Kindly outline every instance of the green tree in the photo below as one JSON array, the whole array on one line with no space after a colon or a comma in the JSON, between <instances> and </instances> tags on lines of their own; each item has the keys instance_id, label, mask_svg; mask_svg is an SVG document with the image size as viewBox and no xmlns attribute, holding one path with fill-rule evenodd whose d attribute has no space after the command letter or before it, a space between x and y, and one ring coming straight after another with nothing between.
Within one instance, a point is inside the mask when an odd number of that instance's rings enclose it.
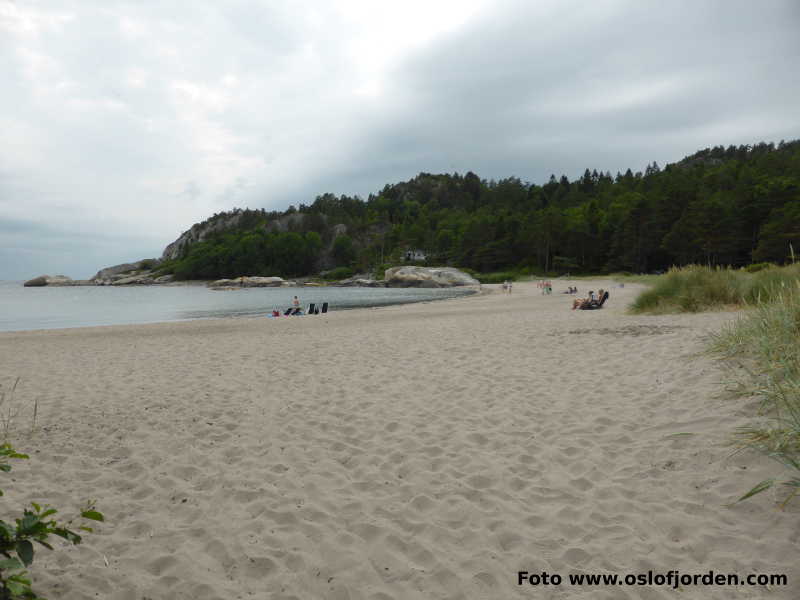
<instances>
[{"instance_id":1,"label":"green tree","mask_svg":"<svg viewBox=\"0 0 800 600\"><path fill-rule=\"evenodd\" d=\"M339 235L334 241L332 249L332 254L337 266L349 266L356 260L356 251L351 237L347 235Z\"/></svg>"}]
</instances>

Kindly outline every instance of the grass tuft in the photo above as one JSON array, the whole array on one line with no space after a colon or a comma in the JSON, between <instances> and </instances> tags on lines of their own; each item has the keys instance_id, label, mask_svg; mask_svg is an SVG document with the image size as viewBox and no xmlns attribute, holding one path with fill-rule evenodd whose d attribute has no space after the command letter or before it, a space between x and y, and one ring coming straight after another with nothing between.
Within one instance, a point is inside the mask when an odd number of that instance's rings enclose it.
<instances>
[{"instance_id":1,"label":"grass tuft","mask_svg":"<svg viewBox=\"0 0 800 600\"><path fill-rule=\"evenodd\" d=\"M795 288L800 277L800 265L793 265L782 267L769 266L755 272L749 272L745 269L736 269L694 265L673 269L653 281L651 287L638 296L631 306L631 312L658 314L681 312L697 312L734 307L751 306L769 302L783 293Z\"/></svg>"},{"instance_id":2,"label":"grass tuft","mask_svg":"<svg viewBox=\"0 0 800 600\"><path fill-rule=\"evenodd\" d=\"M747 369L751 383L750 387L760 399L762 411L768 420L765 424L740 430L737 436L742 447L754 448L780 462L797 475L781 483L792 490L786 502L797 493L800 482L800 281L796 280L790 285L780 278L766 283L767 287L758 292L758 299L752 304L754 308L725 328L713 338L711 351L726 358L738 358L755 366ZM739 500L746 499L773 486L775 480L767 480L757 485Z\"/></svg>"}]
</instances>

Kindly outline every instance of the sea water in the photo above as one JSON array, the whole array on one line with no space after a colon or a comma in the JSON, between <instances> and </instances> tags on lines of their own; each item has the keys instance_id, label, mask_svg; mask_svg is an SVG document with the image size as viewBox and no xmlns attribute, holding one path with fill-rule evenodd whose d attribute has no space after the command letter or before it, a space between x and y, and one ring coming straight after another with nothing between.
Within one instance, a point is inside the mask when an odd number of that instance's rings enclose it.
<instances>
[{"instance_id":1,"label":"sea water","mask_svg":"<svg viewBox=\"0 0 800 600\"><path fill-rule=\"evenodd\" d=\"M471 289L459 288L431 289L401 288L314 287L248 288L231 291L215 291L199 285L22 287L22 281L0 281L0 331L8 331L159 322L213 318L266 316L274 309L282 311L291 306L294 295L298 296L304 311L311 302L319 305L328 301L330 311L428 301L455 297L473 293Z\"/></svg>"}]
</instances>

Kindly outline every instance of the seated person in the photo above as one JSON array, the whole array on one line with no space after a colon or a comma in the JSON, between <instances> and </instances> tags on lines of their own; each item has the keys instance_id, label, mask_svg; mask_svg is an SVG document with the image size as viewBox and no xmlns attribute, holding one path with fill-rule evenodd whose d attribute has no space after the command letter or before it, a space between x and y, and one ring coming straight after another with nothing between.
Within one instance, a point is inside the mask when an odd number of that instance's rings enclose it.
<instances>
[{"instance_id":1,"label":"seated person","mask_svg":"<svg viewBox=\"0 0 800 600\"><path fill-rule=\"evenodd\" d=\"M582 308L585 304L587 306L596 300L595 296L593 291L590 290L588 298L578 298L573 301L573 305L572 309L574 310L578 308Z\"/></svg>"}]
</instances>

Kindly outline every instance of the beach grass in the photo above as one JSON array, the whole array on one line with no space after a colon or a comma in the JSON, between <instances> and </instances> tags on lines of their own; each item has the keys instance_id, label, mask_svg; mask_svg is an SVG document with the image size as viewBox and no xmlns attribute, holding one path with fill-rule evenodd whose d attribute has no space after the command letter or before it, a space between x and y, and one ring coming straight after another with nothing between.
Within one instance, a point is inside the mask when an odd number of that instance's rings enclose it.
<instances>
[{"instance_id":1,"label":"beach grass","mask_svg":"<svg viewBox=\"0 0 800 600\"><path fill-rule=\"evenodd\" d=\"M793 286L788 286L760 301L747 313L715 335L711 347L712 352L729 359L738 359L748 366L748 381L745 388L756 394L761 399L761 411L767 419L764 424L739 430L738 437L741 447L754 448L787 466L792 474L782 483L789 488L786 502L800 491L800 281L795 281ZM777 481L769 479L758 484L740 499L744 499L770 488Z\"/></svg>"},{"instance_id":2,"label":"beach grass","mask_svg":"<svg viewBox=\"0 0 800 600\"><path fill-rule=\"evenodd\" d=\"M788 467L791 474L781 483L789 488L786 502L800 491L800 263L781 267L765 263L741 269L717 268L696 265L673 269L653 282L652 286L637 297L630 308L631 312L657 314L681 312L697 312L730 308L746 308L742 316L715 335L710 347L712 353L730 360L737 360L747 374L741 390L756 395L761 401L762 422L737 431L738 447L757 449ZM739 499L745 499L771 488L778 481L769 479L759 483Z\"/></svg>"},{"instance_id":3,"label":"beach grass","mask_svg":"<svg viewBox=\"0 0 800 600\"><path fill-rule=\"evenodd\" d=\"M800 277L800 265L791 265L784 267L770 266L754 272L743 269L693 265L675 268L651 281L651 287L638 296L631 306L631 312L657 314L684 312L697 312L759 305L770 301L794 286Z\"/></svg>"}]
</instances>

